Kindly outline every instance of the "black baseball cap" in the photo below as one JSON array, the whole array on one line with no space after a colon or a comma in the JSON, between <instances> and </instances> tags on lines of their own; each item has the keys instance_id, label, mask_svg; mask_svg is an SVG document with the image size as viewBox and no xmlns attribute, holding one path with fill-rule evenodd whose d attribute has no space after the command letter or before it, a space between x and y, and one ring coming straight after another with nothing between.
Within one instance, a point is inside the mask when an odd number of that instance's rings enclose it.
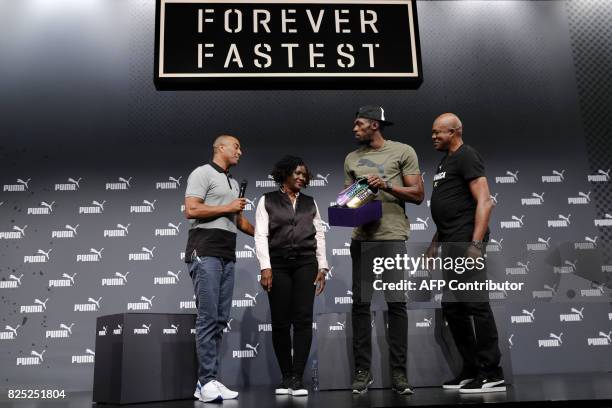
<instances>
[{"instance_id":1,"label":"black baseball cap","mask_svg":"<svg viewBox=\"0 0 612 408\"><path fill-rule=\"evenodd\" d=\"M393 122L387 121L385 117L385 112L383 107L375 105L368 105L360 107L356 114L356 117L359 117L378 121L382 124L387 125L385 126L393 125Z\"/></svg>"}]
</instances>

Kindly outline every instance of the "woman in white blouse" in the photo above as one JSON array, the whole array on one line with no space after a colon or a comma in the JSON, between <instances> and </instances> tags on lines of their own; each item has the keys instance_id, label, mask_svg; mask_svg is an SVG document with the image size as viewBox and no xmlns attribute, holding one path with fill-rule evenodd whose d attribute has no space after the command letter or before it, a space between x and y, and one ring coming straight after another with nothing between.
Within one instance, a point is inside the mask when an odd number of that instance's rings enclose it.
<instances>
[{"instance_id":1,"label":"woman in white blouse","mask_svg":"<svg viewBox=\"0 0 612 408\"><path fill-rule=\"evenodd\" d=\"M276 389L276 394L290 394L294 396L306 396L309 392L303 387L302 379L312 340L312 329L314 296L322 292L325 285L325 275L329 269L326 258L324 233L318 208L313 198L301 193L302 188L307 187L310 180L310 172L301 157L287 156L275 164L271 174L278 185L280 189L265 194L258 203L256 213L255 239L256 249L261 271L261 286L267 291L271 312L273 345L283 378L281 383ZM293 325L293 345L290 331Z\"/></svg>"}]
</instances>

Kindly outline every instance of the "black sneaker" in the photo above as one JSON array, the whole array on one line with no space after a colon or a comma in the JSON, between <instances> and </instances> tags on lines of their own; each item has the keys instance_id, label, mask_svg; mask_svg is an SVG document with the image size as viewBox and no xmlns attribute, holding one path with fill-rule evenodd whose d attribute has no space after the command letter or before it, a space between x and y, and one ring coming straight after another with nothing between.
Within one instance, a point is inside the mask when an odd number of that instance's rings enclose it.
<instances>
[{"instance_id":1,"label":"black sneaker","mask_svg":"<svg viewBox=\"0 0 612 408\"><path fill-rule=\"evenodd\" d=\"M460 388L460 393L480 393L501 392L505 392L506 388L505 383L503 378L493 377L487 378L483 376L479 376L479 377Z\"/></svg>"},{"instance_id":2,"label":"black sneaker","mask_svg":"<svg viewBox=\"0 0 612 408\"><path fill-rule=\"evenodd\" d=\"M290 392L292 377L285 377L279 385L275 390L275 394L278 395L288 395L292 392Z\"/></svg>"},{"instance_id":3,"label":"black sneaker","mask_svg":"<svg viewBox=\"0 0 612 408\"><path fill-rule=\"evenodd\" d=\"M404 372L399 371L392 373L392 389L396 392L401 395L406 395L414 393L408 381Z\"/></svg>"},{"instance_id":4,"label":"black sneaker","mask_svg":"<svg viewBox=\"0 0 612 408\"><path fill-rule=\"evenodd\" d=\"M460 375L453 379L444 383L442 387L444 389L461 389L467 384L471 382L475 379L476 376L471 375L467 375L462 373Z\"/></svg>"},{"instance_id":5,"label":"black sneaker","mask_svg":"<svg viewBox=\"0 0 612 408\"><path fill-rule=\"evenodd\" d=\"M373 384L373 379L369 371L365 370L357 370L354 376L352 387L354 394L359 394L363 393L367 391L369 385Z\"/></svg>"},{"instance_id":6,"label":"black sneaker","mask_svg":"<svg viewBox=\"0 0 612 408\"><path fill-rule=\"evenodd\" d=\"M295 376L291 378L290 391L289 389L291 396L306 396L308 395L308 391L303 385L302 381L296 376Z\"/></svg>"}]
</instances>

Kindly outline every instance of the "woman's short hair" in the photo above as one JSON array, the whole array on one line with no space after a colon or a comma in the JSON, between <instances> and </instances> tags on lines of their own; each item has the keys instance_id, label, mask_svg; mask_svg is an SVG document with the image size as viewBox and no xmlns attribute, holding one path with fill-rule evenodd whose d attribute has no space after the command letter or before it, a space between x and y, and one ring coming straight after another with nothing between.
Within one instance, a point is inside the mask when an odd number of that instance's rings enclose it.
<instances>
[{"instance_id":1,"label":"woman's short hair","mask_svg":"<svg viewBox=\"0 0 612 408\"><path fill-rule=\"evenodd\" d=\"M309 185L310 180L312 176L307 166L304 162L302 158L294 156L288 155L278 161L274 166L270 174L271 174L275 182L280 185L290 176L292 175L295 169L299 166L304 166L306 170L306 174L305 187Z\"/></svg>"}]
</instances>

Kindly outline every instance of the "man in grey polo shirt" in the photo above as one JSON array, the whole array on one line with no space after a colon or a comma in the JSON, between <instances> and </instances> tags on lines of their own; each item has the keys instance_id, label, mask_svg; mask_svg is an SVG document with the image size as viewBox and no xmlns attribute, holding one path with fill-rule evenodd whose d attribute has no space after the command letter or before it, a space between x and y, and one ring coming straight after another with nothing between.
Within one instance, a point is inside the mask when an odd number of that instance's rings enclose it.
<instances>
[{"instance_id":1,"label":"man in grey polo shirt","mask_svg":"<svg viewBox=\"0 0 612 408\"><path fill-rule=\"evenodd\" d=\"M217 137L213 145L213 159L207 164L197 168L189 175L185 196L185 217L192 220L185 256L194 287L197 310L196 329L196 342L199 367L197 384L194 396L204 402L218 401L237 398L238 393L230 390L217 380L221 339L229 317L234 284L234 272L237 229L253 237L254 228L242 213L247 199L239 198L239 184L229 173L229 168L237 164L242 154L239 140L233 136L223 135Z\"/></svg>"}]
</instances>

